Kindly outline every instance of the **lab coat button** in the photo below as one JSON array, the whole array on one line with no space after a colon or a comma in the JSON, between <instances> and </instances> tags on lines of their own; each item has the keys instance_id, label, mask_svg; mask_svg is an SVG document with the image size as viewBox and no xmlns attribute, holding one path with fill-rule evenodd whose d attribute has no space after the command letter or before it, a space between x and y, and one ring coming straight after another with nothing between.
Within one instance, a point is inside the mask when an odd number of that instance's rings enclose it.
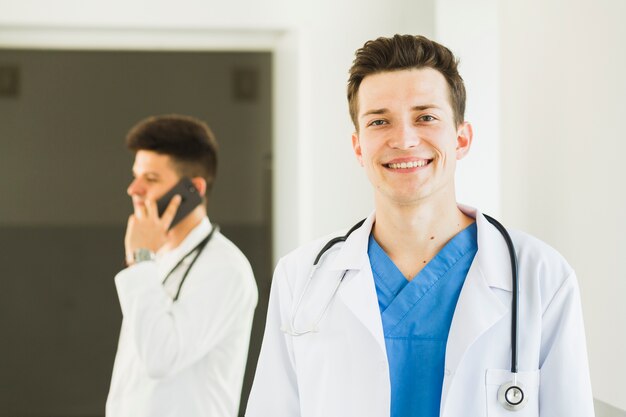
<instances>
[{"instance_id":1,"label":"lab coat button","mask_svg":"<svg viewBox=\"0 0 626 417\"><path fill-rule=\"evenodd\" d=\"M444 371L444 375L446 376L450 376L452 373L450 369L449 368L445 368Z\"/></svg>"}]
</instances>

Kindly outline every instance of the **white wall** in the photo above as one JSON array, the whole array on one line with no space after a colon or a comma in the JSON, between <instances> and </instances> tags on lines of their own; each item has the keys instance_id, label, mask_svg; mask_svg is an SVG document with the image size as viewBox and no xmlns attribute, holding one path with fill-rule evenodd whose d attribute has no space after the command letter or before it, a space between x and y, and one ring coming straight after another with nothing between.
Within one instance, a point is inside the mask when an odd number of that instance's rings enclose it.
<instances>
[{"instance_id":1,"label":"white wall","mask_svg":"<svg viewBox=\"0 0 626 417\"><path fill-rule=\"evenodd\" d=\"M626 151L624 136L624 115L626 111L626 27L623 22L626 15L626 2L615 0L584 1L580 0L530 0L523 2L503 2L501 22L502 44L502 117L503 203L505 218L509 223L541 237L562 252L577 271L582 294L594 394L598 399L626 410L626 358L626 304L622 301L626 290L626 273L622 265L626 248L626 165L622 162Z\"/></svg>"},{"instance_id":2,"label":"white wall","mask_svg":"<svg viewBox=\"0 0 626 417\"><path fill-rule=\"evenodd\" d=\"M498 0L437 0L436 5L436 40L450 48L460 60L459 70L466 86L467 98L465 119L472 124L474 131L474 138L470 154L458 163L456 176L457 196L459 202L477 207L482 211L499 218L501 213L500 140L500 109L499 105L500 83Z\"/></svg>"}]
</instances>

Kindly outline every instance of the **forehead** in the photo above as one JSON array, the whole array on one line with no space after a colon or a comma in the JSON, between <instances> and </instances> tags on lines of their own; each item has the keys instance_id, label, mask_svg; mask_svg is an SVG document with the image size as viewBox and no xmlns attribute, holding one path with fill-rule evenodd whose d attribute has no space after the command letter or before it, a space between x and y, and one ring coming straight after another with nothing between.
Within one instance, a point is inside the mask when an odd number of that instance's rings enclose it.
<instances>
[{"instance_id":1,"label":"forehead","mask_svg":"<svg viewBox=\"0 0 626 417\"><path fill-rule=\"evenodd\" d=\"M135 154L135 158L133 166L133 172L138 175L149 173L154 173L162 175L175 174L175 172L171 156L147 150L140 150Z\"/></svg>"},{"instance_id":2,"label":"forehead","mask_svg":"<svg viewBox=\"0 0 626 417\"><path fill-rule=\"evenodd\" d=\"M450 111L449 88L444 76L437 70L430 68L421 68L382 72L366 76L362 81L358 92L359 114L375 109L383 108L392 109L402 105L406 105L411 107L432 104Z\"/></svg>"}]
</instances>

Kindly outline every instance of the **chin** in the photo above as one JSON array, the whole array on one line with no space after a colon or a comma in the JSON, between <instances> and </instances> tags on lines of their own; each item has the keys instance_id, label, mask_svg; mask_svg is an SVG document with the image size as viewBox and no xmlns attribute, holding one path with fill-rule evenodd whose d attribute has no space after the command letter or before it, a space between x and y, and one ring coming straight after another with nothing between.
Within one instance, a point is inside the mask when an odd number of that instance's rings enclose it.
<instances>
[{"instance_id":1,"label":"chin","mask_svg":"<svg viewBox=\"0 0 626 417\"><path fill-rule=\"evenodd\" d=\"M422 185L422 186L411 187L407 187L404 189L399 191L394 194L394 199L400 203L412 204L422 202L426 200L433 195L432 189L426 187Z\"/></svg>"}]
</instances>

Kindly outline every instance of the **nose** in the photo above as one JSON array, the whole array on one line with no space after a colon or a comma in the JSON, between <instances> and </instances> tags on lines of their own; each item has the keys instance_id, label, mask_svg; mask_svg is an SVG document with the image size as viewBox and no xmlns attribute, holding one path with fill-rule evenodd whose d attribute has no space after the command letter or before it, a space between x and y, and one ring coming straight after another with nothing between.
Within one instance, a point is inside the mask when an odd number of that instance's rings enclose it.
<instances>
[{"instance_id":1,"label":"nose","mask_svg":"<svg viewBox=\"0 0 626 417\"><path fill-rule=\"evenodd\" d=\"M127 189L127 194L132 197L134 195L142 195L144 191L144 188L141 183L140 179L136 178L129 184L129 185Z\"/></svg>"},{"instance_id":2,"label":"nose","mask_svg":"<svg viewBox=\"0 0 626 417\"><path fill-rule=\"evenodd\" d=\"M408 121L401 124L392 132L392 136L389 141L389 145L393 148L398 149L410 149L416 147L421 141L418 129L414 124Z\"/></svg>"}]
</instances>

